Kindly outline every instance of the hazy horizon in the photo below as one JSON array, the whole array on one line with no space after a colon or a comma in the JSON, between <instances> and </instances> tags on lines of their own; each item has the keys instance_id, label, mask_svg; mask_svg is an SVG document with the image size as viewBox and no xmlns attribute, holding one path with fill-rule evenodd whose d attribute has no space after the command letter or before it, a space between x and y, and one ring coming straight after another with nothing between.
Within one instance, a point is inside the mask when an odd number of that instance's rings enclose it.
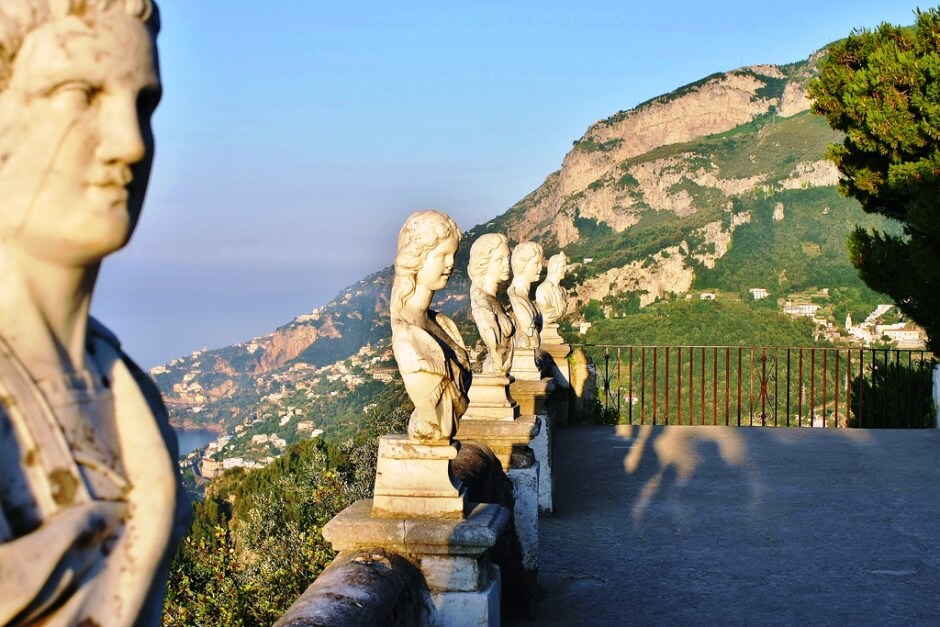
<instances>
[{"instance_id":1,"label":"hazy horizon","mask_svg":"<svg viewBox=\"0 0 940 627\"><path fill-rule=\"evenodd\" d=\"M369 2L343 5L224 3L214 0L162 0L159 44L165 95L154 120L157 154L143 217L130 247L105 263L92 312L117 333L132 356L146 369L203 347L216 348L262 335L331 300L342 288L391 263L397 229L410 212L434 207L450 213L464 230L494 218L541 184L593 122L711 74L747 65L794 63L857 27L874 27L882 21L911 25L915 5L886 7L873 0L820 3L797 0L784 7L731 1L717 6L685 1L626 9L619 3L484 2L450 6L421 1L395 6Z\"/></svg>"}]
</instances>

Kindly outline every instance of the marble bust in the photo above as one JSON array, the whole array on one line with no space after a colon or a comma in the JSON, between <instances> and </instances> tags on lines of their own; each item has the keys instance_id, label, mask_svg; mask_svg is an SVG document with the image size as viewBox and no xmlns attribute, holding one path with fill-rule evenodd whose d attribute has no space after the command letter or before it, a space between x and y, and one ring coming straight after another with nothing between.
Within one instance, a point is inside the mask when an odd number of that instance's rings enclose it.
<instances>
[{"instance_id":1,"label":"marble bust","mask_svg":"<svg viewBox=\"0 0 940 627\"><path fill-rule=\"evenodd\" d=\"M415 407L409 422L408 433L410 438L424 443L448 445L468 404L467 392L472 378L468 355L462 338L454 322L444 315L429 308L435 291L445 287L453 269L455 256L461 237L458 227L450 217L438 211L429 210L413 213L406 221L399 234L390 304L393 351L407 392Z\"/></svg>"},{"instance_id":2,"label":"marble bust","mask_svg":"<svg viewBox=\"0 0 940 627\"><path fill-rule=\"evenodd\" d=\"M535 300L543 318L543 324L554 323L566 313L568 302L567 291L558 284L564 277L567 267L568 259L563 252L552 256L548 261L546 279L537 287Z\"/></svg>"},{"instance_id":3,"label":"marble bust","mask_svg":"<svg viewBox=\"0 0 940 627\"><path fill-rule=\"evenodd\" d=\"M511 341L514 330L513 321L497 298L497 288L510 277L510 251L506 235L490 233L479 237L471 246L468 273L471 280L470 296L472 316L487 350L487 355L482 366L482 373L487 374L498 374L504 376L508 373L512 362L513 349Z\"/></svg>"},{"instance_id":4,"label":"marble bust","mask_svg":"<svg viewBox=\"0 0 940 627\"><path fill-rule=\"evenodd\" d=\"M529 241L518 244L511 253L512 280L507 292L515 321L514 344L516 348L535 349L540 346L540 334L542 323L540 312L530 298L531 284L539 279L541 274L543 255L542 247L537 243Z\"/></svg>"},{"instance_id":5,"label":"marble bust","mask_svg":"<svg viewBox=\"0 0 940 627\"><path fill-rule=\"evenodd\" d=\"M0 9L0 278L0 538L0 625L159 625L168 565L191 510L179 483L176 442L157 388L121 350L117 337L87 315L102 259L127 244L140 214L152 160L151 115L159 99L161 87L155 45L159 14L149 0L3 0Z\"/></svg>"}]
</instances>

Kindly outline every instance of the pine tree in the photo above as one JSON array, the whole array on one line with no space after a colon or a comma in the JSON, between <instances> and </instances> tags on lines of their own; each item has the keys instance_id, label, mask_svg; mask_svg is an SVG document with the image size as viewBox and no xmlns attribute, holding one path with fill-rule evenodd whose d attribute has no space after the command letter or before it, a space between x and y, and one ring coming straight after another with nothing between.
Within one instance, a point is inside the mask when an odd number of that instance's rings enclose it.
<instances>
[{"instance_id":1,"label":"pine tree","mask_svg":"<svg viewBox=\"0 0 940 627\"><path fill-rule=\"evenodd\" d=\"M883 24L875 30L854 30L849 37L830 46L809 89L814 111L825 116L831 127L846 134L843 143L831 145L827 156L841 171L840 191L857 199L866 212L884 215L899 222L896 232L868 231L857 227L848 241L850 259L864 281L873 289L891 296L911 319L925 328L929 336L928 349L940 353L940 8L917 12L913 28Z\"/></svg>"}]
</instances>

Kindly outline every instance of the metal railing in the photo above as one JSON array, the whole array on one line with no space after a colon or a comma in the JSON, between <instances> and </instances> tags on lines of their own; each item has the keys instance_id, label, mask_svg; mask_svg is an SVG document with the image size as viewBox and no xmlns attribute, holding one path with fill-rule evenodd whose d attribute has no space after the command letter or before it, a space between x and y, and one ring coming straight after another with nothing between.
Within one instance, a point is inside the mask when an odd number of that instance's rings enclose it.
<instances>
[{"instance_id":1,"label":"metal railing","mask_svg":"<svg viewBox=\"0 0 940 627\"><path fill-rule=\"evenodd\" d=\"M887 349L748 346L649 346L579 345L595 363L604 423L807 427L933 427L934 418L931 394L934 357L928 351Z\"/></svg>"}]
</instances>

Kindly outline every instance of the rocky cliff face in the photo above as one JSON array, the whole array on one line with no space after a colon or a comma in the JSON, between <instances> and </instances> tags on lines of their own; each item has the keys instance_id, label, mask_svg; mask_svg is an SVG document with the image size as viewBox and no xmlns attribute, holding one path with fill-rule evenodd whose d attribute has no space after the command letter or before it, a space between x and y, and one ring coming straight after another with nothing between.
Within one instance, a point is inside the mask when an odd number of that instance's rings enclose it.
<instances>
[{"instance_id":1,"label":"rocky cliff face","mask_svg":"<svg viewBox=\"0 0 940 627\"><path fill-rule=\"evenodd\" d=\"M603 221L619 232L636 224L639 212L648 208L670 211L681 215L693 210L690 195L681 191L670 193L669 189L680 179L689 175L674 159L637 165L626 172L638 179L638 191L606 184L623 179L623 163L664 146L686 143L701 137L723 133L767 115L785 118L807 111L806 84L811 71L809 63L782 67L771 65L753 66L713 76L593 124L565 157L560 171L549 176L541 187L516 205L517 215L511 224L510 237L519 241L552 236L561 248L577 241L579 235L571 200L581 194L585 200L579 204L580 215ZM727 195L749 191L761 182L759 176L743 180L723 179L713 170L700 170L698 183L720 189Z\"/></svg>"}]
</instances>

